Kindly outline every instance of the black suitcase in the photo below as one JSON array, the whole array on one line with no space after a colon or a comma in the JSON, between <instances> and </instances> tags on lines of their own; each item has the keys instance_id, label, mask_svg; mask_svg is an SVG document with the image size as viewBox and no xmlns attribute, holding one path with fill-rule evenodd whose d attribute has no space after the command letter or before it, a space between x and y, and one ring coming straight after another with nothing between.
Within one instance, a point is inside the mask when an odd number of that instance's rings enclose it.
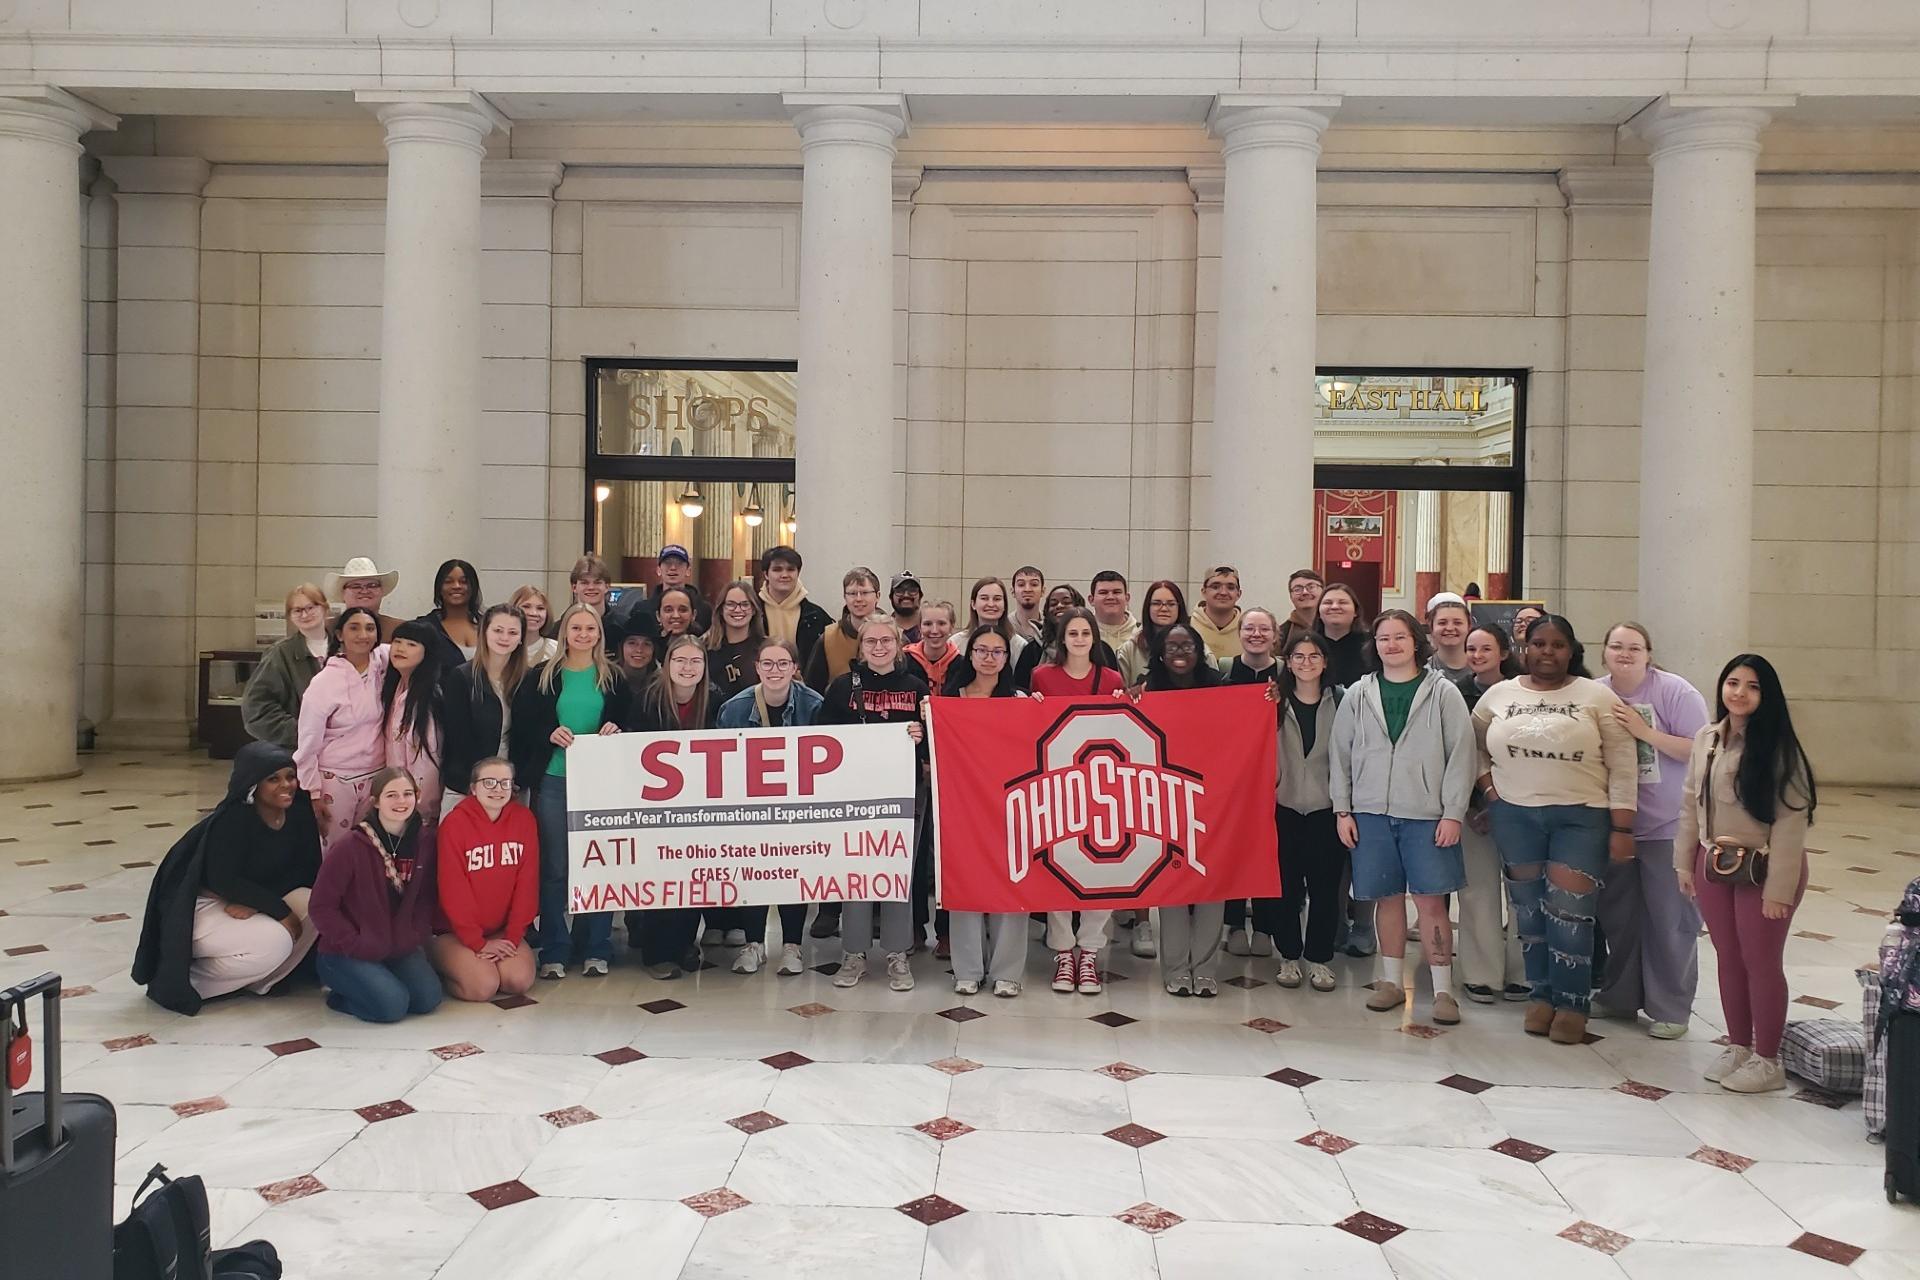
<instances>
[{"instance_id":1,"label":"black suitcase","mask_svg":"<svg viewBox=\"0 0 1920 1280\"><path fill-rule=\"evenodd\" d=\"M113 1280L113 1172L116 1144L116 1118L111 1102L94 1094L61 1094L59 1005L61 980L57 974L46 974L0 992L0 1023L9 1024L36 993L44 998L43 1034L35 1047L44 1056L44 1092L15 1095L0 1070L0 1277L23 1280Z\"/></svg>"},{"instance_id":2,"label":"black suitcase","mask_svg":"<svg viewBox=\"0 0 1920 1280\"><path fill-rule=\"evenodd\" d=\"M1882 1033L1887 1039L1886 1101L1887 1105L1885 1190L1890 1203L1904 1197L1910 1201L1920 1201L1920 1013L1894 1011Z\"/></svg>"}]
</instances>

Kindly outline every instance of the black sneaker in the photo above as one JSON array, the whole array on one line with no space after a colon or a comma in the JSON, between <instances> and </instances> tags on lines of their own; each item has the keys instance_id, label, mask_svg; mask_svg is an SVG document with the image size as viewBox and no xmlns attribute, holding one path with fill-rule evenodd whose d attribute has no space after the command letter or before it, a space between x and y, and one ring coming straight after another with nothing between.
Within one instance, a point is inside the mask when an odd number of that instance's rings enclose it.
<instances>
[{"instance_id":1,"label":"black sneaker","mask_svg":"<svg viewBox=\"0 0 1920 1280\"><path fill-rule=\"evenodd\" d=\"M1468 1000L1481 1004L1490 1004L1496 1002L1497 994L1491 987L1480 984L1464 984L1462 989Z\"/></svg>"},{"instance_id":2,"label":"black sneaker","mask_svg":"<svg viewBox=\"0 0 1920 1280\"><path fill-rule=\"evenodd\" d=\"M1510 1002L1526 1002L1533 999L1531 986L1521 983L1509 983L1504 987L1503 998Z\"/></svg>"},{"instance_id":3,"label":"black sneaker","mask_svg":"<svg viewBox=\"0 0 1920 1280\"><path fill-rule=\"evenodd\" d=\"M841 910L839 903L820 907L809 930L809 935L814 938L826 938L838 936L840 932Z\"/></svg>"}]
</instances>

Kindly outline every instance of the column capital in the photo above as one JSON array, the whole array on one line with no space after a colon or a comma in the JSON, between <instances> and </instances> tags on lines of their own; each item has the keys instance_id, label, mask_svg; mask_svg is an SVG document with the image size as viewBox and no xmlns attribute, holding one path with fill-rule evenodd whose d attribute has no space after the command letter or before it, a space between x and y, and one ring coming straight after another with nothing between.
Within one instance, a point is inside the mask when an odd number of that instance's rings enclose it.
<instances>
[{"instance_id":1,"label":"column capital","mask_svg":"<svg viewBox=\"0 0 1920 1280\"><path fill-rule=\"evenodd\" d=\"M484 156L486 139L494 132L510 133L512 123L480 94L466 90L363 90L355 92L356 103L372 108L385 129L385 142L389 150L397 142L425 142L459 146Z\"/></svg>"},{"instance_id":2,"label":"column capital","mask_svg":"<svg viewBox=\"0 0 1920 1280\"><path fill-rule=\"evenodd\" d=\"M1649 168L1637 165L1632 167L1589 166L1565 168L1558 173L1558 184L1570 206L1633 206L1650 204L1653 177Z\"/></svg>"},{"instance_id":3,"label":"column capital","mask_svg":"<svg viewBox=\"0 0 1920 1280\"><path fill-rule=\"evenodd\" d=\"M121 196L143 194L200 196L211 177L211 164L201 157L107 156L102 158L102 168Z\"/></svg>"},{"instance_id":4,"label":"column capital","mask_svg":"<svg viewBox=\"0 0 1920 1280\"><path fill-rule=\"evenodd\" d=\"M1627 127L1651 144L1650 159L1657 160L1667 154L1699 149L1732 150L1757 154L1760 147L1759 136L1775 112L1792 106L1798 99L1794 94L1723 95L1675 92L1658 100L1630 120Z\"/></svg>"},{"instance_id":5,"label":"column capital","mask_svg":"<svg viewBox=\"0 0 1920 1280\"><path fill-rule=\"evenodd\" d=\"M78 153L82 150L78 138L88 131L117 129L119 117L55 86L43 84L0 84L0 135L29 138L65 146Z\"/></svg>"},{"instance_id":6,"label":"column capital","mask_svg":"<svg viewBox=\"0 0 1920 1280\"><path fill-rule=\"evenodd\" d=\"M1188 185L1194 193L1198 206L1218 206L1224 202L1225 170L1223 166L1209 165L1205 166L1187 166Z\"/></svg>"},{"instance_id":7,"label":"column capital","mask_svg":"<svg viewBox=\"0 0 1920 1280\"><path fill-rule=\"evenodd\" d=\"M1318 156L1320 140L1342 100L1338 94L1279 95L1230 93L1217 95L1208 113L1208 133L1221 141L1223 154L1230 155L1237 151L1274 147L1304 150Z\"/></svg>"},{"instance_id":8,"label":"column capital","mask_svg":"<svg viewBox=\"0 0 1920 1280\"><path fill-rule=\"evenodd\" d=\"M897 151L897 141L910 131L910 118L904 94L877 92L820 93L794 92L781 95L783 104L802 137L802 152L818 144L843 144L874 147L892 154Z\"/></svg>"},{"instance_id":9,"label":"column capital","mask_svg":"<svg viewBox=\"0 0 1920 1280\"><path fill-rule=\"evenodd\" d=\"M487 159L482 164L482 196L487 197L513 197L550 199L564 176L564 165L558 161L527 159Z\"/></svg>"}]
</instances>

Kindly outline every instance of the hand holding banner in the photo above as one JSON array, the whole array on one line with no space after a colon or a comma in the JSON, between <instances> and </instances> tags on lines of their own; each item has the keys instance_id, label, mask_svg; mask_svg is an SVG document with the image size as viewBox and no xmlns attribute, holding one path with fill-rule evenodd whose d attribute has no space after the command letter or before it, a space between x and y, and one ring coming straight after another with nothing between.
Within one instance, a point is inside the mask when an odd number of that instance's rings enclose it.
<instances>
[{"instance_id":1,"label":"hand holding banner","mask_svg":"<svg viewBox=\"0 0 1920 1280\"><path fill-rule=\"evenodd\" d=\"M932 707L938 898L950 910L1012 912L1179 905L1280 895L1274 808L1276 741L1274 708L1258 686L1147 694L1139 701L935 698Z\"/></svg>"},{"instance_id":2,"label":"hand holding banner","mask_svg":"<svg viewBox=\"0 0 1920 1280\"><path fill-rule=\"evenodd\" d=\"M901 724L783 729L707 730L579 738L566 750L571 912L667 908L714 908L822 901L905 901L912 882L916 769L915 747Z\"/></svg>"}]
</instances>

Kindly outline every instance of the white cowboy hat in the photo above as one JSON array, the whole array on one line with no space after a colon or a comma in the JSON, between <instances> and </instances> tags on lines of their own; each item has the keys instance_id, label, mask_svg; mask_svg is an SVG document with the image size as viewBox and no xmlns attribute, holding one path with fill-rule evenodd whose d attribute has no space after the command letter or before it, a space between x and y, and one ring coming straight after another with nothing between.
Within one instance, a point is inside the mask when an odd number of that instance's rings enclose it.
<instances>
[{"instance_id":1,"label":"white cowboy hat","mask_svg":"<svg viewBox=\"0 0 1920 1280\"><path fill-rule=\"evenodd\" d=\"M398 570L382 572L371 558L356 557L348 560L340 572L328 572L324 586L329 599L340 599L342 582L378 577L384 592L391 593L399 580Z\"/></svg>"}]
</instances>

